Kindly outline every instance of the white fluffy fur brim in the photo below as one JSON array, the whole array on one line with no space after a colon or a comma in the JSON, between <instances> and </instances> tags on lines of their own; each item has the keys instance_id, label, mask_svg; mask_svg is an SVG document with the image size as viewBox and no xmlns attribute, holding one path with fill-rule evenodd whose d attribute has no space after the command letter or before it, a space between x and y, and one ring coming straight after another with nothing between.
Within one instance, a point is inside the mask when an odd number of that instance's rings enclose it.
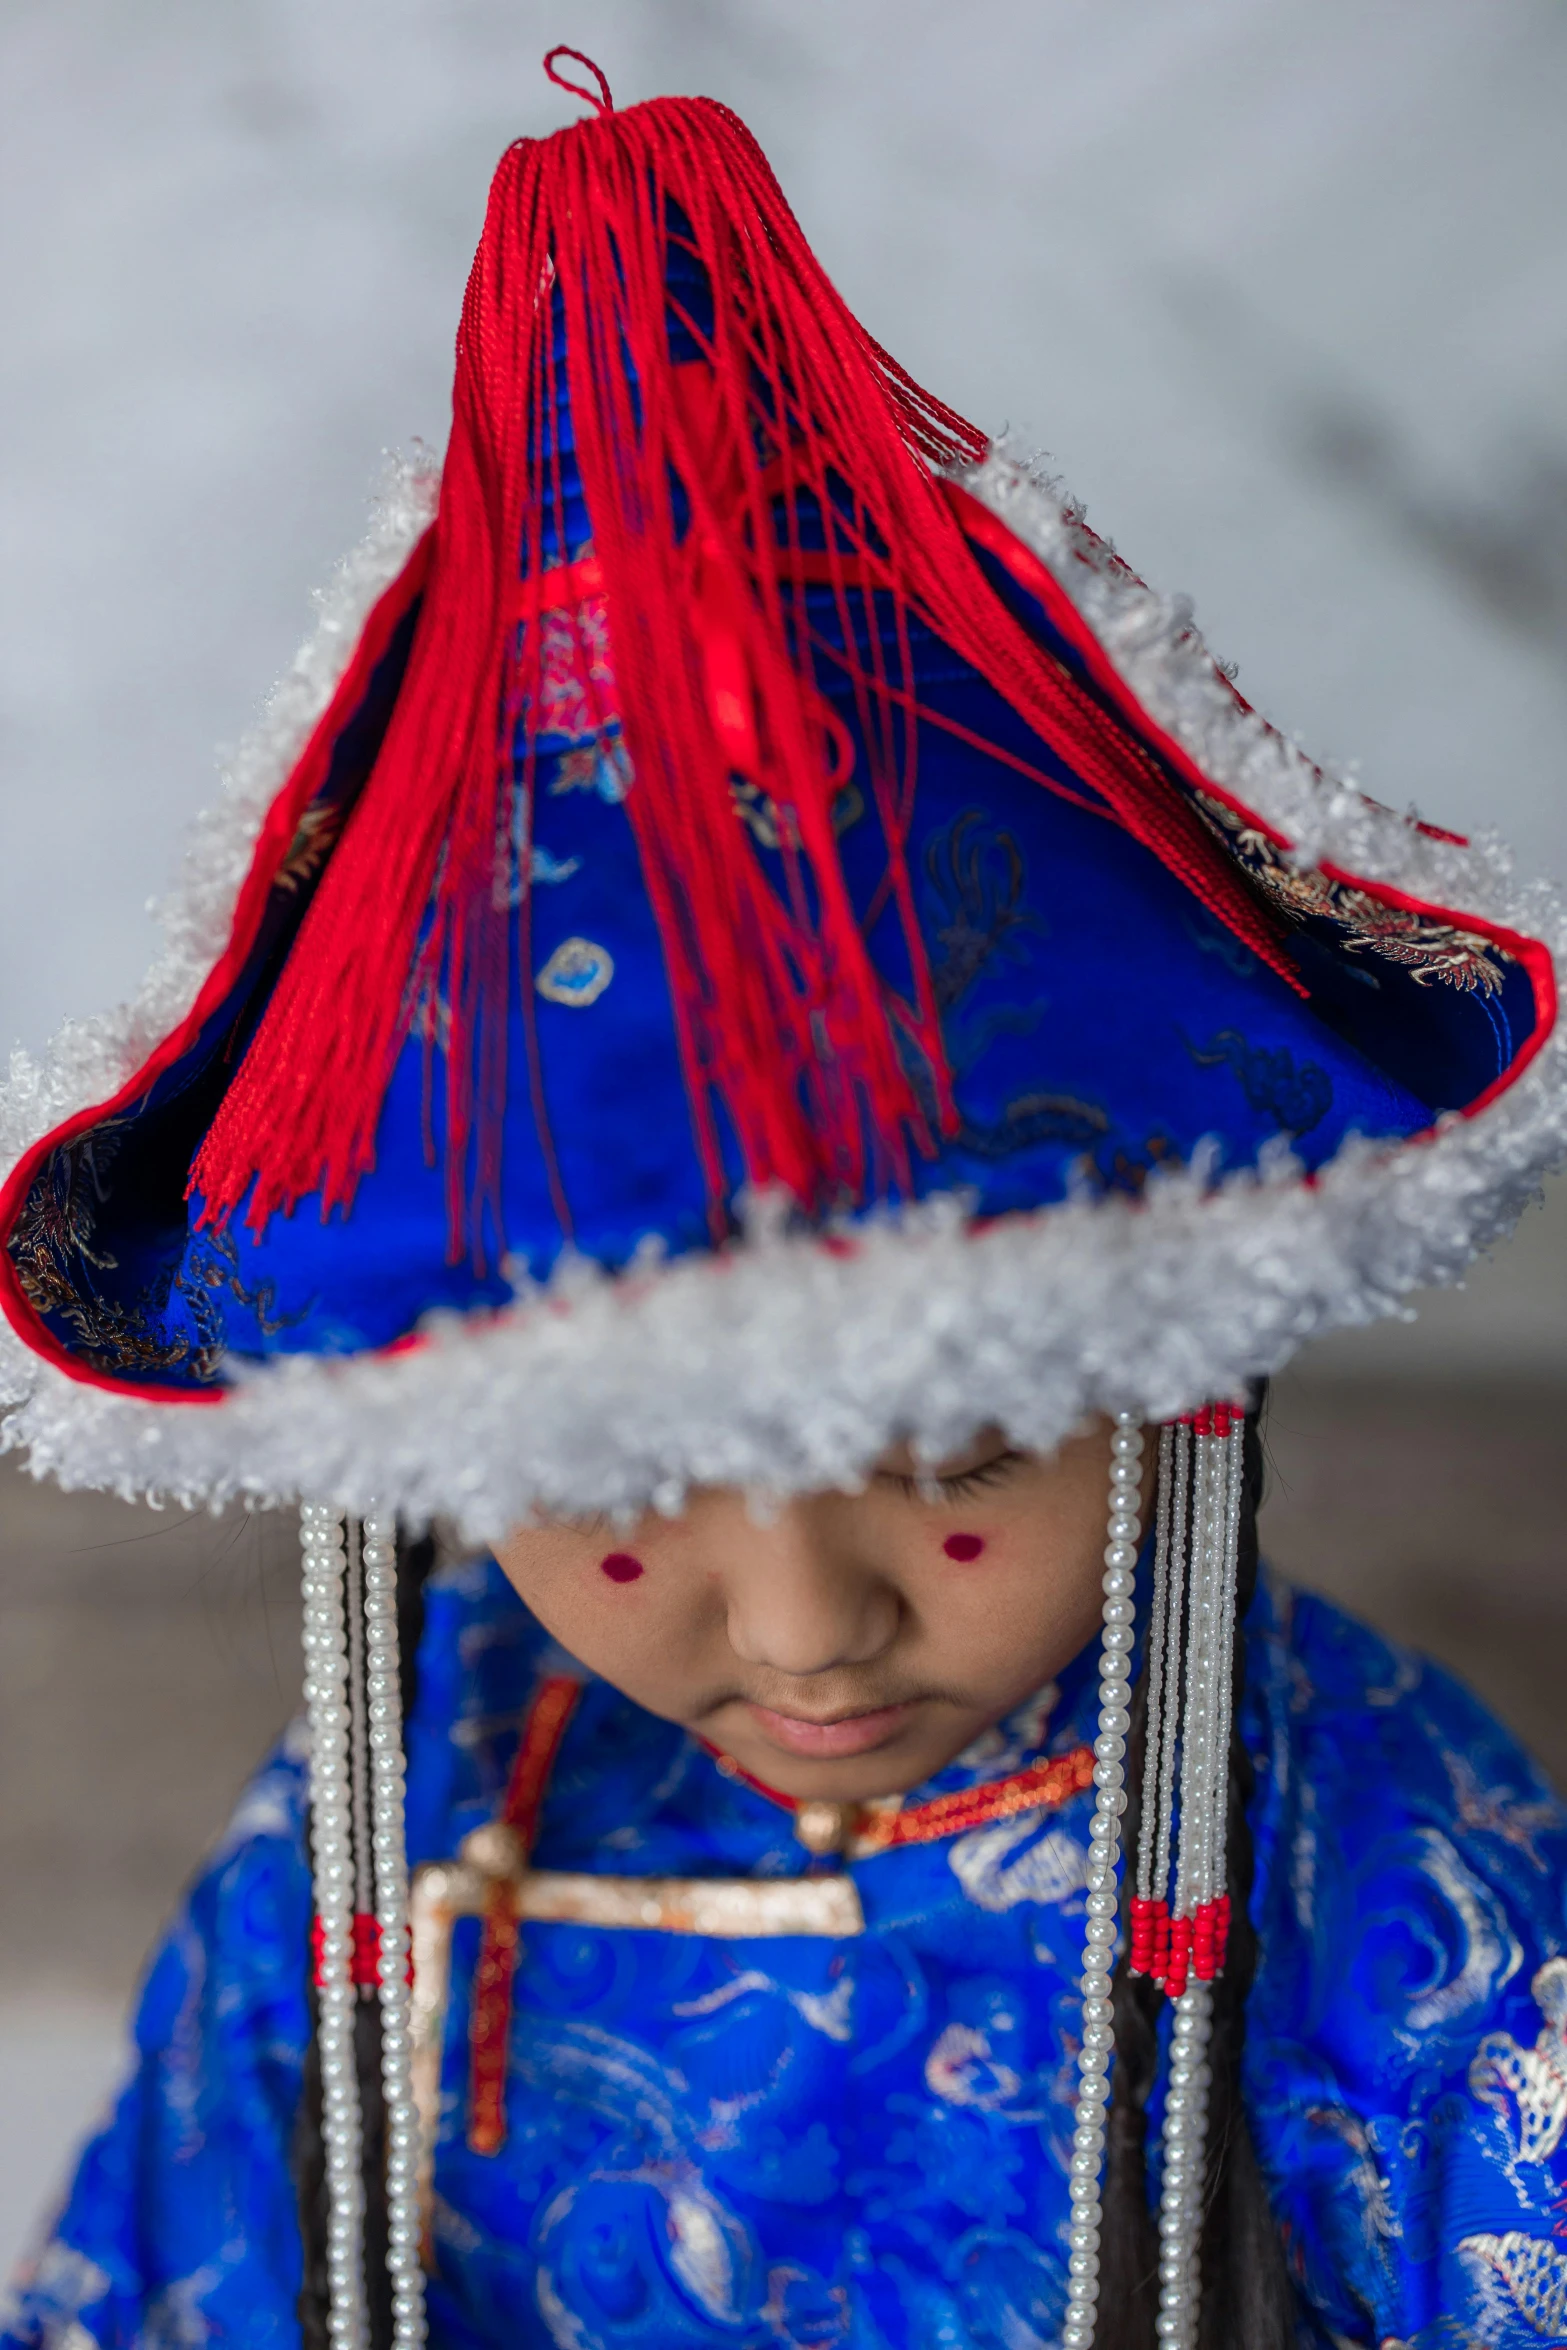
<instances>
[{"instance_id":1,"label":"white fluffy fur brim","mask_svg":"<svg viewBox=\"0 0 1567 2350\"><path fill-rule=\"evenodd\" d=\"M579 1262L497 1319L437 1318L421 1346L387 1358L287 1359L241 1375L221 1404L147 1404L79 1383L39 1361L9 1330L0 1337L4 1440L63 1483L216 1502L318 1495L451 1519L468 1540L489 1541L530 1514L673 1507L692 1483L731 1483L781 1493L854 1482L892 1439L908 1436L937 1455L992 1422L1020 1444L1048 1449L1093 1411L1130 1408L1155 1419L1237 1391L1323 1331L1395 1313L1410 1289L1455 1279L1477 1251L1505 1232L1567 1146L1567 1044L1557 1032L1507 1093L1475 1118L1449 1120L1431 1140L1391 1150L1353 1142L1310 1184L1282 1150L1261 1173L1210 1184L1201 1166L1157 1180L1144 1201L1088 1200L971 1230L956 1198L872 1220L831 1250L757 1203L743 1241L721 1256L646 1262L615 1280ZM1319 770L1231 696L1180 604L1161 600L1126 573L1050 487L998 450L965 479L1062 581L1135 694L1206 772L1313 860L1546 941L1561 971L1567 947L1563 907L1544 884L1520 888L1500 847L1438 841ZM387 487L371 539L324 599L320 627L229 776L224 807L201 825L183 889L165 912L169 944L134 1009L65 1033L45 1067L18 1056L0 1110L3 1164L71 1112L110 1095L185 1010L222 947L258 826L350 656L364 612L403 561L432 509L433 476L408 470Z\"/></svg>"}]
</instances>

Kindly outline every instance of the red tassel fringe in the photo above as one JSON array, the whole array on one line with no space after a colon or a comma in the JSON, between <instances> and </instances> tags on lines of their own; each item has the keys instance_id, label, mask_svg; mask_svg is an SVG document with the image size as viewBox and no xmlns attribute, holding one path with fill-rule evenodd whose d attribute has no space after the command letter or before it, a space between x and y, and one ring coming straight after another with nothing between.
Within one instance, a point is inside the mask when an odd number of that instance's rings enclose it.
<instances>
[{"instance_id":1,"label":"red tassel fringe","mask_svg":"<svg viewBox=\"0 0 1567 2350\"><path fill-rule=\"evenodd\" d=\"M551 287L563 303L572 426L605 599L614 682L569 626L579 690L599 726L620 722L634 780L626 802L664 947L698 1145L719 1229L723 1113L753 1183L778 1183L811 1207L885 1188L937 1140L906 1070L899 1037L929 1068L936 1126L952 1130L951 1088L903 850L915 786L915 712L872 627L866 670L848 656L889 863L876 906L896 906L914 979L908 999L891 997L876 975L840 869L830 815L846 746L807 670L803 586L826 573L847 647L876 584L888 590L898 630L913 612L988 679L1105 803L1236 935L1277 968L1281 954L1270 921L1176 788L1060 664L1036 647L985 586L933 469L980 455L983 436L913 382L852 316L811 252L758 147L733 114L707 99L660 99L509 148L496 173L458 333L453 426L423 608L404 684L377 763L331 859L266 1013L192 1170L208 1222L244 1208L253 1229L319 1189L324 1213L347 1207L374 1158L378 1116L402 1045L442 1005L453 1257L500 1240L500 1128L508 1090L507 1013L515 970L529 971L527 884L532 758L524 761L521 915L512 913L513 728L539 705L546 633L536 596L519 604L519 551L566 538L554 434ZM704 364L669 366L666 323L667 199L682 210L715 299ZM785 813L785 890L777 891L732 806L735 779L752 782ZM773 499L805 492L838 517L838 547L824 555L777 543ZM550 1154L530 1026L528 1085ZM691 523L678 539L671 476L684 487Z\"/></svg>"}]
</instances>

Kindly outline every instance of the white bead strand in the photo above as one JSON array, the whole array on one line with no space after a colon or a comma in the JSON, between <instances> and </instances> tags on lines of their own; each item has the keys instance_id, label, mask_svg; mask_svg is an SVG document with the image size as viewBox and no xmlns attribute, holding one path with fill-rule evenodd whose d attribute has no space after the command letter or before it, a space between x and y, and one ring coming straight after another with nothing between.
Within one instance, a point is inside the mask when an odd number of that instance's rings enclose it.
<instances>
[{"instance_id":1,"label":"white bead strand","mask_svg":"<svg viewBox=\"0 0 1567 2350\"><path fill-rule=\"evenodd\" d=\"M1204 1803L1207 1778L1207 1734L1211 1726L1206 1700L1213 1632L1211 1491L1207 1440L1199 1434L1192 1442L1190 1547L1188 1565L1190 1589L1180 1767L1180 1828L1173 1919L1190 1920L1201 1897Z\"/></svg>"},{"instance_id":2,"label":"white bead strand","mask_svg":"<svg viewBox=\"0 0 1567 2350\"><path fill-rule=\"evenodd\" d=\"M1115 2061L1111 1988L1118 1932L1118 1862L1121 1817L1126 1805L1124 1778L1125 1738L1130 1725L1130 1658L1135 1639L1135 1574L1140 1539L1143 1435L1135 1415L1117 1414L1112 1435L1100 1675L1100 1706L1095 1751L1096 1806L1090 1830L1085 1941L1081 1982L1083 2019L1076 2118L1069 2169L1070 2225L1067 2302L1060 2350L1092 2350L1097 2310L1105 2125Z\"/></svg>"},{"instance_id":3,"label":"white bead strand","mask_svg":"<svg viewBox=\"0 0 1567 2350\"><path fill-rule=\"evenodd\" d=\"M1239 1535L1244 1479L1244 1417L1238 1412L1212 1433L1193 1439L1190 1639L1182 1737L1181 1906L1191 1913L1208 1908L1210 1923L1227 1887L1227 1818ZM1212 1947L1199 1940L1192 1950L1193 1978L1175 2002L1161 2152L1159 2341L1169 2350L1193 2350L1201 2305L1200 2247L1206 2174L1213 1990L1206 1972L1223 1968L1223 1924Z\"/></svg>"},{"instance_id":4,"label":"white bead strand","mask_svg":"<svg viewBox=\"0 0 1567 2350\"><path fill-rule=\"evenodd\" d=\"M1200 1643L1189 1710L1189 1732L1198 1763L1192 1806L1192 1835L1191 1908L1193 1912L1211 1899L1211 1814L1213 1771L1214 1693L1218 1630L1217 1616L1219 1545L1222 1538L1222 1515L1215 1492L1216 1447L1211 1437L1199 1434L1196 1440L1203 1508L1200 1574Z\"/></svg>"},{"instance_id":5,"label":"white bead strand","mask_svg":"<svg viewBox=\"0 0 1567 2350\"><path fill-rule=\"evenodd\" d=\"M1225 1521L1220 1610L1219 1649L1221 1661L1215 1734L1218 1776L1214 1827L1215 1847L1214 1868L1216 1896L1224 1896L1228 1882L1227 1846L1230 1742L1232 1733L1240 1522L1244 1501L1245 1420L1238 1414L1226 1439Z\"/></svg>"},{"instance_id":6,"label":"white bead strand","mask_svg":"<svg viewBox=\"0 0 1567 2350\"><path fill-rule=\"evenodd\" d=\"M365 1679L365 1629L362 1580L362 1531L358 1521L349 1517L346 1528L347 1544L346 1611L348 1639L349 1760L355 1870L355 1916L370 1916L374 1909L373 1865L370 1838L370 1774ZM361 1981L359 1991L361 2000L368 1998L370 1988Z\"/></svg>"},{"instance_id":7,"label":"white bead strand","mask_svg":"<svg viewBox=\"0 0 1567 2350\"><path fill-rule=\"evenodd\" d=\"M1244 1420L1225 1409L1223 1427L1195 1437L1192 1615L1188 1690L1182 1730L1181 1915L1189 1921L1191 1971L1206 1979L1222 1967L1225 1924L1226 1842L1235 1627L1235 1590L1244 1452ZM1184 1968L1173 1988L1184 1988Z\"/></svg>"},{"instance_id":8,"label":"white bead strand","mask_svg":"<svg viewBox=\"0 0 1567 2350\"><path fill-rule=\"evenodd\" d=\"M1170 1640L1171 1465L1175 1431L1168 1423L1160 1431L1159 1442L1154 1580L1148 1642L1144 1772L1136 1885L1139 1899L1148 1904L1163 1894L1165 1886L1156 1884L1159 1789L1167 1677L1170 1681L1169 1704L1174 1713L1177 1658L1167 1674Z\"/></svg>"},{"instance_id":9,"label":"white bead strand","mask_svg":"<svg viewBox=\"0 0 1567 2350\"><path fill-rule=\"evenodd\" d=\"M322 2093L322 2137L327 2193L328 2334L335 2350L363 2350L366 2334L363 2264L362 2129L355 2048L356 1995L352 1980L354 1885L349 1758L348 1656L343 1605L346 1559L342 1516L329 1506L307 1503L300 1510L303 1592L304 1689L310 1738L310 1811L314 1907L319 1933L317 2036Z\"/></svg>"},{"instance_id":10,"label":"white bead strand","mask_svg":"<svg viewBox=\"0 0 1567 2350\"><path fill-rule=\"evenodd\" d=\"M1192 1983L1175 2005L1162 2141L1162 2171L1159 2222L1160 2254L1160 2293L1156 2332L1166 2350L1192 2350L1200 2306L1200 2240L1205 2180L1209 2073L1207 2053L1211 2022L1211 1987L1200 1981Z\"/></svg>"},{"instance_id":11,"label":"white bead strand","mask_svg":"<svg viewBox=\"0 0 1567 2350\"><path fill-rule=\"evenodd\" d=\"M374 1511L364 1518L362 1552L366 1641L366 1697L371 1765L370 1799L376 1911L379 1930L382 2069L386 2140L387 2265L392 2289L394 2350L414 2350L426 2340L424 2276L420 2256L419 2127L412 2080L411 1994L408 1984L408 1876L405 1833L405 1776L397 1624L395 1518Z\"/></svg>"},{"instance_id":12,"label":"white bead strand","mask_svg":"<svg viewBox=\"0 0 1567 2350\"><path fill-rule=\"evenodd\" d=\"M1170 1500L1170 1553L1167 1594L1167 1692L1161 1725L1157 1844L1155 1867L1156 1898L1170 1899L1177 1747L1182 1698L1181 1639L1185 1618L1190 1561L1189 1521L1192 1438L1190 1428L1181 1422L1172 1429L1172 1488Z\"/></svg>"}]
</instances>

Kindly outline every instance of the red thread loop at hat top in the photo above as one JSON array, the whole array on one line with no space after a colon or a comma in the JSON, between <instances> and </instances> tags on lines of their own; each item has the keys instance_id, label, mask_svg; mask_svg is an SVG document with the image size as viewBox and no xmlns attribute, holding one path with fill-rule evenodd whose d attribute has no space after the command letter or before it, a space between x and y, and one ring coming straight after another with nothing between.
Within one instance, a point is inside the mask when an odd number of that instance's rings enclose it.
<instances>
[{"instance_id":1,"label":"red thread loop at hat top","mask_svg":"<svg viewBox=\"0 0 1567 2350\"><path fill-rule=\"evenodd\" d=\"M597 64L583 53L564 45L557 45L546 54L542 64L547 77L557 86L591 103L600 116L615 111L607 78ZM565 57L582 64L598 83L599 95L580 86L555 70L554 59Z\"/></svg>"}]
</instances>

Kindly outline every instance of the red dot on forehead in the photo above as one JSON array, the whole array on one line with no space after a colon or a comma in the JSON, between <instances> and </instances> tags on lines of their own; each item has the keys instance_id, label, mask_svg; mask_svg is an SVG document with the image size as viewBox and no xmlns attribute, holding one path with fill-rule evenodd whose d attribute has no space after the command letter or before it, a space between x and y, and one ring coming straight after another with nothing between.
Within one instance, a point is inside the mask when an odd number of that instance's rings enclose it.
<instances>
[{"instance_id":1,"label":"red dot on forehead","mask_svg":"<svg viewBox=\"0 0 1567 2350\"><path fill-rule=\"evenodd\" d=\"M620 1583L628 1583L640 1577L644 1571L642 1563L630 1553L616 1552L606 1555L601 1562L602 1572L613 1581Z\"/></svg>"},{"instance_id":2,"label":"red dot on forehead","mask_svg":"<svg viewBox=\"0 0 1567 2350\"><path fill-rule=\"evenodd\" d=\"M969 1562L979 1557L985 1549L984 1539L974 1534L961 1532L948 1535L943 1546L946 1555L956 1561Z\"/></svg>"}]
</instances>

